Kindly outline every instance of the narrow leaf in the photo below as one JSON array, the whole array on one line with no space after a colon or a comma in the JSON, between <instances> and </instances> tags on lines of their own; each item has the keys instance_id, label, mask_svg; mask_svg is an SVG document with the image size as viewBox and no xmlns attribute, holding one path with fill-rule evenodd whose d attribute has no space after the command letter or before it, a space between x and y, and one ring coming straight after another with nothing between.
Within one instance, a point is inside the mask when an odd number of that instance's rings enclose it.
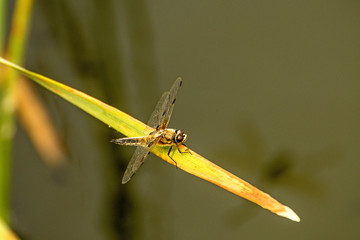
<instances>
[{"instance_id":1,"label":"narrow leaf","mask_svg":"<svg viewBox=\"0 0 360 240\"><path fill-rule=\"evenodd\" d=\"M1 218L0 219L0 239L5 240L17 240L19 239L15 234Z\"/></svg>"},{"instance_id":2,"label":"narrow leaf","mask_svg":"<svg viewBox=\"0 0 360 240\"><path fill-rule=\"evenodd\" d=\"M279 215L298 222L300 221L299 217L288 207L280 203L267 194L263 192L241 179L216 165L189 149L190 153L181 153L175 150L172 157L176 162L178 167L189 173L215 184L237 195L247 199ZM0 58L0 62L9 66L15 69L46 88L62 97L123 134L130 137L142 136L154 130L138 120L123 112L96 99L86 94L50 79L38 74L31 72L4 59ZM168 157L168 147L156 146L151 152L160 157L171 164L175 164L173 160ZM187 148L182 145L179 151L184 152Z\"/></svg>"}]
</instances>

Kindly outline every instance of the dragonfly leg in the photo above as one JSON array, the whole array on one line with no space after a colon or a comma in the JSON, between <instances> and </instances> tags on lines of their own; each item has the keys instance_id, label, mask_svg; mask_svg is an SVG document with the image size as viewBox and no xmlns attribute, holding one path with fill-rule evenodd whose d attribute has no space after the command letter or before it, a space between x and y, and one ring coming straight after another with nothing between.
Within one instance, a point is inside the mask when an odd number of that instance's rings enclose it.
<instances>
[{"instance_id":1,"label":"dragonfly leg","mask_svg":"<svg viewBox=\"0 0 360 240\"><path fill-rule=\"evenodd\" d=\"M180 153L188 153L192 155L192 154L185 144L181 144L186 147L186 150L182 152L183 151L180 151L178 144L176 144L177 148Z\"/></svg>"},{"instance_id":2,"label":"dragonfly leg","mask_svg":"<svg viewBox=\"0 0 360 240\"><path fill-rule=\"evenodd\" d=\"M173 145L171 145L170 149L169 147L168 155L171 160L175 163L176 168L179 168L177 167L177 163L170 155L170 153L172 149Z\"/></svg>"}]
</instances>

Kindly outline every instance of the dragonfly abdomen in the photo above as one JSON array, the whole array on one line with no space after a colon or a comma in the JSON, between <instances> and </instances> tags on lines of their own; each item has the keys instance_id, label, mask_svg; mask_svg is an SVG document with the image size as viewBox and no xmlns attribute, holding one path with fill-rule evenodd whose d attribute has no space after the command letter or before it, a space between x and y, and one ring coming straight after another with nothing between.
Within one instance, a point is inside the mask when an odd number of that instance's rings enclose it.
<instances>
[{"instance_id":1,"label":"dragonfly abdomen","mask_svg":"<svg viewBox=\"0 0 360 240\"><path fill-rule=\"evenodd\" d=\"M125 138L115 139L110 142L113 142L120 145L133 146L145 146L151 142L153 141L154 137L151 135L143 137L137 137Z\"/></svg>"}]
</instances>

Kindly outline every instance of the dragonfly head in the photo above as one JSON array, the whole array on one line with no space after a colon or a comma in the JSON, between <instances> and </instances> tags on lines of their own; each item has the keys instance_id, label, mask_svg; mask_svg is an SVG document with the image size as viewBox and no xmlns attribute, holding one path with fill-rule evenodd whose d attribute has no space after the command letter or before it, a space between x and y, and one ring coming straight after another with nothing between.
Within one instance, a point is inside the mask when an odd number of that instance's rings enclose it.
<instances>
[{"instance_id":1,"label":"dragonfly head","mask_svg":"<svg viewBox=\"0 0 360 240\"><path fill-rule=\"evenodd\" d=\"M180 130L176 130L175 132L175 136L174 141L177 143L182 143L186 141L187 137L187 136L184 131Z\"/></svg>"}]
</instances>

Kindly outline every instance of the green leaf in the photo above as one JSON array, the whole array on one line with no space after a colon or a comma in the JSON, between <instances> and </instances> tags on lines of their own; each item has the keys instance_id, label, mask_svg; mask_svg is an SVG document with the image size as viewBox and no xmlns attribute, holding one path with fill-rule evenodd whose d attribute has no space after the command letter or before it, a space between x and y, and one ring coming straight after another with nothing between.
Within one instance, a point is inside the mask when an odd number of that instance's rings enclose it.
<instances>
[{"instance_id":1,"label":"green leaf","mask_svg":"<svg viewBox=\"0 0 360 240\"><path fill-rule=\"evenodd\" d=\"M294 221L300 221L299 217L288 207L280 203L267 194L261 191L250 184L223 169L191 150L182 145L179 146L181 152L189 151L192 154L181 153L175 150L171 160L168 155L168 147L156 146L151 152L160 157L169 163L174 165L174 160L178 167L189 173L215 184L233 193L249 200L279 215L290 219ZM86 94L60 83L38 74L31 72L0 57L0 62L19 71L39 84L60 96L97 118L126 136L133 137L146 135L154 130L140 121L121 111L98 100Z\"/></svg>"},{"instance_id":2,"label":"green leaf","mask_svg":"<svg viewBox=\"0 0 360 240\"><path fill-rule=\"evenodd\" d=\"M17 240L19 239L15 234L3 220L3 219L0 218L0 239L7 240Z\"/></svg>"},{"instance_id":3,"label":"green leaf","mask_svg":"<svg viewBox=\"0 0 360 240\"><path fill-rule=\"evenodd\" d=\"M19 71L26 76L51 91L65 99L76 106L108 125L127 136L141 136L143 135L147 125L141 122L127 114L88 95L82 92L50 79L39 74L29 71L6 60L0 57L0 62L1 62Z\"/></svg>"}]
</instances>

